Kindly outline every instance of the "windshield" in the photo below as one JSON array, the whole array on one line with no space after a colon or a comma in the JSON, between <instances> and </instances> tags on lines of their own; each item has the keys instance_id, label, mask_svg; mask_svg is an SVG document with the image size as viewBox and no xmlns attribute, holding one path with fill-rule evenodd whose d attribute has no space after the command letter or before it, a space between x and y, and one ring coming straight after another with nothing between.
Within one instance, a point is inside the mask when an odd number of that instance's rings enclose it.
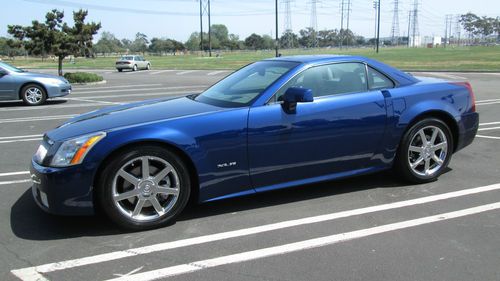
<instances>
[{"instance_id":1,"label":"windshield","mask_svg":"<svg viewBox=\"0 0 500 281\"><path fill-rule=\"evenodd\" d=\"M134 57L132 56L123 56L122 55L121 60L134 60Z\"/></svg>"},{"instance_id":2,"label":"windshield","mask_svg":"<svg viewBox=\"0 0 500 281\"><path fill-rule=\"evenodd\" d=\"M3 62L0 62L0 68L4 68L2 69L12 72L16 72L21 73L19 72L24 72L24 70L20 69Z\"/></svg>"},{"instance_id":3,"label":"windshield","mask_svg":"<svg viewBox=\"0 0 500 281\"><path fill-rule=\"evenodd\" d=\"M300 64L296 62L280 61L260 61L246 66L227 77L197 96L195 100L217 106L228 107L238 107L247 106L279 78L298 65Z\"/></svg>"}]
</instances>

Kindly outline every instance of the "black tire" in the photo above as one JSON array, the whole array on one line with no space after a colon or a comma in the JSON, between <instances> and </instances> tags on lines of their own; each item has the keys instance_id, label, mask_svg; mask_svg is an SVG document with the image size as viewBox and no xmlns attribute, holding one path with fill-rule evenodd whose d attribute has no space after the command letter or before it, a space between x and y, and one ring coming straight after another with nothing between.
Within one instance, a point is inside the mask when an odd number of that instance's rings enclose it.
<instances>
[{"instance_id":1,"label":"black tire","mask_svg":"<svg viewBox=\"0 0 500 281\"><path fill-rule=\"evenodd\" d=\"M151 69L151 65L149 64L147 64L146 69L146 70L150 70Z\"/></svg>"},{"instance_id":2,"label":"black tire","mask_svg":"<svg viewBox=\"0 0 500 281\"><path fill-rule=\"evenodd\" d=\"M185 207L190 197L191 185L189 172L185 165L180 157L168 150L160 147L148 145L137 147L124 151L112 159L106 166L102 172L97 187L97 200L101 208L108 217L115 223L121 227L132 230L143 230L157 228L173 223L175 219L182 211ZM141 205L141 211L138 215L143 217L142 210L146 215L153 214L153 219L144 220L140 217L133 219L133 213L139 204L140 196L144 196L144 185L139 184L131 186L131 190L137 191L140 195L118 201L114 199L117 194L113 195L116 191L120 180L125 183L128 182L117 175L120 169L135 159L148 156L148 163L158 160L164 161L171 165L176 176L178 187L178 195L176 201L168 201L167 198L175 198L175 195L165 195L167 199L158 194L153 191L146 197L142 197L143 201L149 202L151 206ZM161 215L157 211L152 201L147 201L154 198L160 203L162 199L166 199L167 207L171 205L170 209ZM137 164L136 171L140 170L142 174L142 168ZM130 205L130 213L123 212ZM170 173L161 181L165 181L171 175ZM167 169L165 165L165 168L158 169L156 175L163 169ZM134 170L130 170L130 174L136 176L133 174ZM145 177L141 174L141 181ZM134 168L134 163L129 166ZM172 185L173 180L168 183ZM123 194L130 190L118 194ZM131 201L135 201L135 205Z\"/></svg>"},{"instance_id":3,"label":"black tire","mask_svg":"<svg viewBox=\"0 0 500 281\"><path fill-rule=\"evenodd\" d=\"M47 98L47 94L44 88L39 85L35 84L27 84L21 89L21 93L20 94L21 98L26 105L33 106L42 105L40 104L46 103L45 102Z\"/></svg>"},{"instance_id":4,"label":"black tire","mask_svg":"<svg viewBox=\"0 0 500 281\"><path fill-rule=\"evenodd\" d=\"M442 120L435 118L426 118L415 123L406 131L400 143L394 163L394 169L398 176L407 181L414 183L425 183L435 181L446 169L450 161L453 150L453 139L452 134L448 126ZM435 140L440 141L441 150L433 151L431 147L438 147L433 144L429 144L429 148L423 148L427 146L423 143L420 133L422 129L426 138L425 142L430 143L432 138L429 134L437 131ZM443 162L440 163L432 157L438 153L437 159ZM413 151L414 147L423 150L420 152ZM421 163L412 168L411 162L414 164ZM429 161L429 169L426 169L427 161ZM422 142L421 147L414 144ZM423 171L417 170L423 166ZM413 147L410 152L410 145ZM419 160L421 156L423 160ZM446 150L443 155L445 147ZM438 128L438 130L433 128ZM412 146L412 141L414 142Z\"/></svg>"},{"instance_id":5,"label":"black tire","mask_svg":"<svg viewBox=\"0 0 500 281\"><path fill-rule=\"evenodd\" d=\"M122 69L118 69L117 68L118 72L122 72L124 70Z\"/></svg>"},{"instance_id":6,"label":"black tire","mask_svg":"<svg viewBox=\"0 0 500 281\"><path fill-rule=\"evenodd\" d=\"M134 65L132 71L137 71L138 69L137 65Z\"/></svg>"}]
</instances>

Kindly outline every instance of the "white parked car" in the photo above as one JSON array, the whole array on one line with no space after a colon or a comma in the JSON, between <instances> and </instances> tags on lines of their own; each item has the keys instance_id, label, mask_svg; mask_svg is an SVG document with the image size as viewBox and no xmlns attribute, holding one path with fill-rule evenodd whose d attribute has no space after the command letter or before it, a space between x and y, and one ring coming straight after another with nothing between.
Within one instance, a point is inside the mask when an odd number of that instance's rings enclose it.
<instances>
[{"instance_id":1,"label":"white parked car","mask_svg":"<svg viewBox=\"0 0 500 281\"><path fill-rule=\"evenodd\" d=\"M148 70L151 69L151 63L148 61L144 59L144 57L137 55L124 55L117 61L116 62L116 69L120 72L122 72L124 68L125 69L129 69L133 71L136 71L140 69L144 69Z\"/></svg>"}]
</instances>

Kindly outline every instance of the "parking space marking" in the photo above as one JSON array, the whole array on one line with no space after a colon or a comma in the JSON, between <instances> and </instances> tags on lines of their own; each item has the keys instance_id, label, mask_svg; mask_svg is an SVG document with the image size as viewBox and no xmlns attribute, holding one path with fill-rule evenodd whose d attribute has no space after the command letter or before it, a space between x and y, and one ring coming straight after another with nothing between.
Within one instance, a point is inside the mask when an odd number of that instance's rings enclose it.
<instances>
[{"instance_id":1,"label":"parking space marking","mask_svg":"<svg viewBox=\"0 0 500 281\"><path fill-rule=\"evenodd\" d=\"M151 93L133 94L123 94L111 95L95 96L91 96L85 98L89 99L102 99L111 98L130 97L138 97L157 96L167 95L182 94L188 94L193 93L194 89L193 91L186 91L166 92L155 92Z\"/></svg>"},{"instance_id":2,"label":"parking space marking","mask_svg":"<svg viewBox=\"0 0 500 281\"><path fill-rule=\"evenodd\" d=\"M44 135L38 134L34 135L28 135L14 136L0 137L0 140L3 140L18 139L30 138L37 137L41 137Z\"/></svg>"},{"instance_id":3,"label":"parking space marking","mask_svg":"<svg viewBox=\"0 0 500 281\"><path fill-rule=\"evenodd\" d=\"M500 129L500 125L499 127L482 128L479 128L478 131L483 131L496 130Z\"/></svg>"},{"instance_id":4,"label":"parking space marking","mask_svg":"<svg viewBox=\"0 0 500 281\"><path fill-rule=\"evenodd\" d=\"M148 73L151 75L156 75L167 72L172 72L177 70L172 70L168 69L170 70L165 70L155 71Z\"/></svg>"},{"instance_id":5,"label":"parking space marking","mask_svg":"<svg viewBox=\"0 0 500 281\"><path fill-rule=\"evenodd\" d=\"M20 139L10 140L0 141L0 144L11 143L21 142L34 141L38 141L42 140L41 136L40 138L36 138Z\"/></svg>"},{"instance_id":6,"label":"parking space marking","mask_svg":"<svg viewBox=\"0 0 500 281\"><path fill-rule=\"evenodd\" d=\"M479 103L476 103L477 106L485 105L500 104L500 101L496 101L494 102Z\"/></svg>"},{"instance_id":7,"label":"parking space marking","mask_svg":"<svg viewBox=\"0 0 500 281\"><path fill-rule=\"evenodd\" d=\"M142 73L146 73L148 72L136 71L129 71L121 73L124 74L128 74L126 75L135 74ZM115 72L118 73L120 72Z\"/></svg>"},{"instance_id":8,"label":"parking space marking","mask_svg":"<svg viewBox=\"0 0 500 281\"><path fill-rule=\"evenodd\" d=\"M100 87L102 86L88 87L75 87L72 89L77 90L85 90L104 89L110 89L121 88L140 87L151 87L162 86L162 84L135 84L131 85L124 85L110 86L106 86Z\"/></svg>"},{"instance_id":9,"label":"parking space marking","mask_svg":"<svg viewBox=\"0 0 500 281\"><path fill-rule=\"evenodd\" d=\"M500 121L496 122L494 122L480 123L479 126L483 126L492 125L500 124Z\"/></svg>"},{"instance_id":10,"label":"parking space marking","mask_svg":"<svg viewBox=\"0 0 500 281\"><path fill-rule=\"evenodd\" d=\"M420 73L425 74L433 76L441 77L449 79L460 80L467 80L467 78L465 77L455 75L448 73L426 72L422 72Z\"/></svg>"},{"instance_id":11,"label":"parking space marking","mask_svg":"<svg viewBox=\"0 0 500 281\"><path fill-rule=\"evenodd\" d=\"M147 281L176 276L201 270L220 266L248 261L295 252L326 246L361 238L383 233L405 229L423 225L462 217L500 209L500 202L494 203L456 211L394 223L348 232L331 235L287 244L250 251L198 261L130 275L106 280L109 281Z\"/></svg>"},{"instance_id":12,"label":"parking space marking","mask_svg":"<svg viewBox=\"0 0 500 281\"><path fill-rule=\"evenodd\" d=\"M229 72L229 70L220 70L222 71L217 71L211 72L206 75L211 76L217 75L223 73Z\"/></svg>"},{"instance_id":13,"label":"parking space marking","mask_svg":"<svg viewBox=\"0 0 500 281\"><path fill-rule=\"evenodd\" d=\"M4 119L0 119L0 123L11 123L24 122L43 121L50 120L67 119L75 116L77 115L74 114L70 115L56 115L52 116L36 117L26 117L18 118Z\"/></svg>"},{"instance_id":14,"label":"parking space marking","mask_svg":"<svg viewBox=\"0 0 500 281\"><path fill-rule=\"evenodd\" d=\"M176 75L183 75L195 72L198 70L186 70L188 71L184 71L176 73Z\"/></svg>"},{"instance_id":15,"label":"parking space marking","mask_svg":"<svg viewBox=\"0 0 500 281\"><path fill-rule=\"evenodd\" d=\"M82 103L63 105L56 104L52 105L45 105L33 107L26 107L6 108L0 108L0 112L13 111L28 111L35 110L52 109L69 108L90 107L95 106L97 107L102 106L102 103L97 103L97 100L96 103L92 104L93 103Z\"/></svg>"},{"instance_id":16,"label":"parking space marking","mask_svg":"<svg viewBox=\"0 0 500 281\"><path fill-rule=\"evenodd\" d=\"M94 103L106 104L117 105L122 104L117 102L103 101L98 101L89 99L77 98L65 98L63 99L70 100L80 101Z\"/></svg>"},{"instance_id":17,"label":"parking space marking","mask_svg":"<svg viewBox=\"0 0 500 281\"><path fill-rule=\"evenodd\" d=\"M500 137L491 136L481 135L476 135L476 137L490 139L500 140Z\"/></svg>"},{"instance_id":18,"label":"parking space marking","mask_svg":"<svg viewBox=\"0 0 500 281\"><path fill-rule=\"evenodd\" d=\"M72 268L101 263L124 258L184 247L202 244L211 242L257 234L276 230L322 222L382 211L423 204L442 200L486 192L500 189L500 183L490 185L467 189L408 200L361 208L292 220L285 221L264 225L242 229L212 234L162 243L141 247L107 253L80 258L19 269L12 270L11 272L22 280L45 280L41 274Z\"/></svg>"},{"instance_id":19,"label":"parking space marking","mask_svg":"<svg viewBox=\"0 0 500 281\"><path fill-rule=\"evenodd\" d=\"M28 171L20 171L16 172L10 172L0 173L0 177L4 177L9 176L19 175L30 174L30 172Z\"/></svg>"},{"instance_id":20,"label":"parking space marking","mask_svg":"<svg viewBox=\"0 0 500 281\"><path fill-rule=\"evenodd\" d=\"M138 88L134 87L129 89L122 89L102 90L95 90L89 91L75 92L71 94L73 95L94 94L97 93L105 93L126 92L138 92L144 90L173 90L177 89L198 88L204 88L209 87L206 85L189 85L185 86L181 86L165 87L143 88Z\"/></svg>"},{"instance_id":21,"label":"parking space marking","mask_svg":"<svg viewBox=\"0 0 500 281\"><path fill-rule=\"evenodd\" d=\"M22 179L24 180L20 180L6 181L0 181L0 185L7 185L11 184L24 183L33 181L30 179Z\"/></svg>"}]
</instances>

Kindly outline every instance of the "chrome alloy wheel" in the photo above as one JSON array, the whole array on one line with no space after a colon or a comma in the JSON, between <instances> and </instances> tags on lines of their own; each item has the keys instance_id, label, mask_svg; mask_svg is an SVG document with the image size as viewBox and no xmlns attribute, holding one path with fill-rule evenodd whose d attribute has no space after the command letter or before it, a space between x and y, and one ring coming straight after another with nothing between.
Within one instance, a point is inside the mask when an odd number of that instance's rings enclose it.
<instances>
[{"instance_id":1,"label":"chrome alloy wheel","mask_svg":"<svg viewBox=\"0 0 500 281\"><path fill-rule=\"evenodd\" d=\"M150 221L159 218L166 214L173 208L179 197L180 187L180 183L178 174L171 164L163 159L152 156L143 156L132 159L122 166L114 177L112 188L112 196L114 203L120 212L133 220L141 222Z\"/></svg>"},{"instance_id":2,"label":"chrome alloy wheel","mask_svg":"<svg viewBox=\"0 0 500 281\"><path fill-rule=\"evenodd\" d=\"M418 131L413 137L408 148L408 162L411 169L415 174L422 176L431 176L440 170L446 160L448 149L448 141L446 135L439 127L433 126L426 126Z\"/></svg>"},{"instance_id":3,"label":"chrome alloy wheel","mask_svg":"<svg viewBox=\"0 0 500 281\"><path fill-rule=\"evenodd\" d=\"M25 90L25 97L28 102L32 104L36 104L40 102L41 101L43 97L43 93L39 88L35 87L30 87Z\"/></svg>"}]
</instances>

